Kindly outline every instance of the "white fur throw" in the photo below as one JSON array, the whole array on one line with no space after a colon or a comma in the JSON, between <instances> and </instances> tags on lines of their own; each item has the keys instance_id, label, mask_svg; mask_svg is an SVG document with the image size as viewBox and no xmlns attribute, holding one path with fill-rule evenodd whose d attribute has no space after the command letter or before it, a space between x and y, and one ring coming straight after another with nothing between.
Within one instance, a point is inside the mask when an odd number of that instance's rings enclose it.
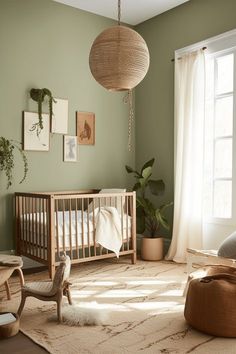
<instances>
[{"instance_id":1,"label":"white fur throw","mask_svg":"<svg viewBox=\"0 0 236 354\"><path fill-rule=\"evenodd\" d=\"M107 310L101 309L102 308L97 308L97 303L95 302L91 302L93 303L81 303L78 305L69 305L62 308L63 323L68 325L71 326L100 325L105 324L109 316Z\"/></svg>"}]
</instances>

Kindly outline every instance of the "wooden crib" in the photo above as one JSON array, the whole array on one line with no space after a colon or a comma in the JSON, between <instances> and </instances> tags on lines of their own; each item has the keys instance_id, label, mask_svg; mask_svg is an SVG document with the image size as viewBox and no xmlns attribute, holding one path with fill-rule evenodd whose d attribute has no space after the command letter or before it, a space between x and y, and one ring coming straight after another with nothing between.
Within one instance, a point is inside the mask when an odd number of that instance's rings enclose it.
<instances>
[{"instance_id":1,"label":"wooden crib","mask_svg":"<svg viewBox=\"0 0 236 354\"><path fill-rule=\"evenodd\" d=\"M15 216L16 250L17 254L28 257L48 266L51 279L55 273L55 268L59 263L59 257L64 251L70 256L72 264L108 258L115 257L115 253L101 247L96 241L96 215L103 207L112 207L116 208L120 216L122 240L122 245L119 255L130 255L132 263L136 263L136 199L135 192L115 193L109 193L101 194L96 190L86 190L82 191L37 193L15 193Z\"/></svg>"}]
</instances>

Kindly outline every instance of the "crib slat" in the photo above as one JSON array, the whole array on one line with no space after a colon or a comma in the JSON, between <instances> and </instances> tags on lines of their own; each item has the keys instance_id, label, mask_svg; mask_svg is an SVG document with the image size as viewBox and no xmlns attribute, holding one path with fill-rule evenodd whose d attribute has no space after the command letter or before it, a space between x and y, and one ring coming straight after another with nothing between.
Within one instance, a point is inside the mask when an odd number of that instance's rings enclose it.
<instances>
[{"instance_id":1,"label":"crib slat","mask_svg":"<svg viewBox=\"0 0 236 354\"><path fill-rule=\"evenodd\" d=\"M45 246L46 244L47 232L46 234L47 230L46 224L47 210L47 201L45 200L43 200L43 253L44 257L42 258L47 259L47 251Z\"/></svg>"},{"instance_id":2,"label":"crib slat","mask_svg":"<svg viewBox=\"0 0 236 354\"><path fill-rule=\"evenodd\" d=\"M38 199L35 199L35 217L36 215L35 221L36 235L35 250L35 255L38 256L39 248L39 241L38 226L39 226L38 223Z\"/></svg>"},{"instance_id":3,"label":"crib slat","mask_svg":"<svg viewBox=\"0 0 236 354\"><path fill-rule=\"evenodd\" d=\"M124 251L124 213L123 202L123 198L121 197L120 196L121 200L121 225L122 241L122 251ZM118 196L117 198L119 198Z\"/></svg>"},{"instance_id":4,"label":"crib slat","mask_svg":"<svg viewBox=\"0 0 236 354\"><path fill-rule=\"evenodd\" d=\"M96 235L95 226L96 228L95 221L95 207L94 203L96 200L97 199L93 200L92 205L92 215L93 221L92 219L93 227L93 235L94 251L94 255L95 257L97 253L96 250Z\"/></svg>"},{"instance_id":5,"label":"crib slat","mask_svg":"<svg viewBox=\"0 0 236 354\"><path fill-rule=\"evenodd\" d=\"M36 256L37 256L37 251L36 247L37 241L37 231L36 216L37 218L36 209L36 200L37 199L33 198L34 204L34 208L33 212L34 210L33 217L33 231L34 229L32 236L32 243L33 255Z\"/></svg>"},{"instance_id":6,"label":"crib slat","mask_svg":"<svg viewBox=\"0 0 236 354\"><path fill-rule=\"evenodd\" d=\"M136 247L136 197L134 192L133 195L131 199L132 200L132 204L131 209L132 212L131 217L132 215L131 227L132 249L133 249L132 262L134 265L136 262L137 256L136 249L137 245Z\"/></svg>"},{"instance_id":7,"label":"crib slat","mask_svg":"<svg viewBox=\"0 0 236 354\"><path fill-rule=\"evenodd\" d=\"M33 255L32 248L33 248L32 239L32 234L34 233L33 224L33 215L34 215L32 211L33 209L33 199L31 198L25 197L25 199L29 199L28 219L28 223L27 221L28 226L27 227L29 231L28 240L28 253L31 255Z\"/></svg>"},{"instance_id":8,"label":"crib slat","mask_svg":"<svg viewBox=\"0 0 236 354\"><path fill-rule=\"evenodd\" d=\"M57 200L55 200L55 213L56 229L56 239L57 251L57 255L59 259L60 256L59 241L59 232L58 217L58 205L59 201Z\"/></svg>"},{"instance_id":9,"label":"crib slat","mask_svg":"<svg viewBox=\"0 0 236 354\"><path fill-rule=\"evenodd\" d=\"M82 243L81 241L82 245L82 257L85 258L85 254L84 241L84 199L82 199L81 211L82 215L81 217L82 227L82 241L81 239Z\"/></svg>"},{"instance_id":10,"label":"crib slat","mask_svg":"<svg viewBox=\"0 0 236 354\"><path fill-rule=\"evenodd\" d=\"M38 246L39 250L39 258L43 257L42 256L42 221L41 208L41 204L42 200L40 199L38 199L38 204L39 220L39 248Z\"/></svg>"},{"instance_id":11,"label":"crib slat","mask_svg":"<svg viewBox=\"0 0 236 354\"><path fill-rule=\"evenodd\" d=\"M87 207L87 228L88 244L88 253L90 258L91 256L90 241L90 225L89 220L90 222L89 217L89 208ZM87 199L87 206L89 205L89 199Z\"/></svg>"},{"instance_id":12,"label":"crib slat","mask_svg":"<svg viewBox=\"0 0 236 354\"><path fill-rule=\"evenodd\" d=\"M71 210L71 199L69 199L69 227L70 233L69 231L70 237L70 258L73 259L73 255L72 242L72 217L71 213L72 215Z\"/></svg>"},{"instance_id":13,"label":"crib slat","mask_svg":"<svg viewBox=\"0 0 236 354\"><path fill-rule=\"evenodd\" d=\"M63 221L63 249L64 253L66 251L65 240L65 199L62 200L62 205Z\"/></svg>"},{"instance_id":14,"label":"crib slat","mask_svg":"<svg viewBox=\"0 0 236 354\"><path fill-rule=\"evenodd\" d=\"M23 214L22 225L22 244L23 252L26 252L25 246L25 242L26 228L26 220L25 205L25 197L23 197L22 200L22 210Z\"/></svg>"},{"instance_id":15,"label":"crib slat","mask_svg":"<svg viewBox=\"0 0 236 354\"><path fill-rule=\"evenodd\" d=\"M99 198L99 203L98 201L99 208L98 213L100 213L101 207L101 198ZM99 251L101 256L102 254L102 252L103 248L100 244L99 247Z\"/></svg>"},{"instance_id":16,"label":"crib slat","mask_svg":"<svg viewBox=\"0 0 236 354\"><path fill-rule=\"evenodd\" d=\"M106 197L105 200L105 207L109 206L108 205L107 201L110 199ZM106 254L108 254L108 253L109 252L107 248L105 252L106 252Z\"/></svg>"},{"instance_id":17,"label":"crib slat","mask_svg":"<svg viewBox=\"0 0 236 354\"><path fill-rule=\"evenodd\" d=\"M128 223L129 209L129 199L130 199L127 195L126 200L126 205L125 203L126 207L126 238L127 250L129 250L129 227Z\"/></svg>"},{"instance_id":18,"label":"crib slat","mask_svg":"<svg viewBox=\"0 0 236 354\"><path fill-rule=\"evenodd\" d=\"M76 249L77 257L79 260L79 254L78 239L78 208L77 199L75 199L75 223L76 237L75 235L76 239Z\"/></svg>"},{"instance_id":19,"label":"crib slat","mask_svg":"<svg viewBox=\"0 0 236 354\"><path fill-rule=\"evenodd\" d=\"M26 250L28 250L29 244L30 231L28 226L29 220L29 216L28 212L29 208L28 203L28 199L26 196L25 201L25 211L24 222L25 234L26 240L25 244L26 246Z\"/></svg>"}]
</instances>

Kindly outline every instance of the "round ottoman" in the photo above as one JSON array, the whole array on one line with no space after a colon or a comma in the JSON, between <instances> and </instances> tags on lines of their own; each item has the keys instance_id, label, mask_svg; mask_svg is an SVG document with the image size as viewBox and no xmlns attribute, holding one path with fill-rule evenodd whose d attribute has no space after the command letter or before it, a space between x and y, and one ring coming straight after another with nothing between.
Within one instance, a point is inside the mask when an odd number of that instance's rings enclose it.
<instances>
[{"instance_id":1,"label":"round ottoman","mask_svg":"<svg viewBox=\"0 0 236 354\"><path fill-rule=\"evenodd\" d=\"M184 314L186 321L194 328L211 335L226 337L236 337L236 274L219 273L210 275L197 279L193 279L189 284L186 300Z\"/></svg>"}]
</instances>

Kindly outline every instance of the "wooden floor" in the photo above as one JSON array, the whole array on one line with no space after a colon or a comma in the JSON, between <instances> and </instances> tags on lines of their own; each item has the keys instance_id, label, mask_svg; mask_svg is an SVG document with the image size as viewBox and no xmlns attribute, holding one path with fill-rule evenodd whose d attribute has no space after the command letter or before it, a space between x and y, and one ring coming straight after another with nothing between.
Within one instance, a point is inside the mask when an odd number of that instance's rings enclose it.
<instances>
[{"instance_id":1,"label":"wooden floor","mask_svg":"<svg viewBox=\"0 0 236 354\"><path fill-rule=\"evenodd\" d=\"M49 352L47 351L38 345L36 344L30 339L26 336L19 332L17 335L7 339L0 340L0 353L3 354L45 354Z\"/></svg>"}]
</instances>

